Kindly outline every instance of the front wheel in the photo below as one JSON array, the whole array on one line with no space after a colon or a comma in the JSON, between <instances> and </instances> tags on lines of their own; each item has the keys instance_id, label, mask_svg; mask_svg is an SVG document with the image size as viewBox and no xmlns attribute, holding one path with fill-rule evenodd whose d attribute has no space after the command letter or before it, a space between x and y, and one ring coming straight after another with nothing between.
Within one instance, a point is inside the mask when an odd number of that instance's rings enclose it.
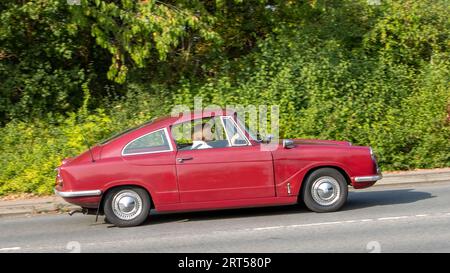
<instances>
[{"instance_id":1,"label":"front wheel","mask_svg":"<svg viewBox=\"0 0 450 273\"><path fill-rule=\"evenodd\" d=\"M346 202L348 194L348 188L345 177L338 171L332 168L321 168L310 174L302 187L302 194L301 196L306 206L311 210L315 212L331 212L339 210Z\"/></svg>"},{"instance_id":2,"label":"front wheel","mask_svg":"<svg viewBox=\"0 0 450 273\"><path fill-rule=\"evenodd\" d=\"M147 218L149 216L151 204L149 195L144 189L135 187L120 187L122 188L112 189L105 198L104 207L104 212L106 217L106 221L111 223L119 227L127 227L141 225Z\"/></svg>"}]
</instances>

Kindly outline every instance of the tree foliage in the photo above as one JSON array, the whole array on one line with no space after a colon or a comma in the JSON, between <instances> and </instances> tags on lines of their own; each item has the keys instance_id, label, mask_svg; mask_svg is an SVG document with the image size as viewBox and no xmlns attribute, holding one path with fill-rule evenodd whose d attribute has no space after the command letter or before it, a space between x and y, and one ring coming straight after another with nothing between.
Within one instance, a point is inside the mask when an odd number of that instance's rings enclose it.
<instances>
[{"instance_id":1,"label":"tree foliage","mask_svg":"<svg viewBox=\"0 0 450 273\"><path fill-rule=\"evenodd\" d=\"M229 105L280 105L281 136L348 140L357 145L371 145L380 157L381 166L385 169L412 169L450 166L450 4L448 0L381 0L379 5L370 4L378 1L354 0L227 0L134 1L128 0L81 0L79 5L68 5L66 1L49 0L11 1L0 2L0 144L1 148L0 194L15 192L49 193L53 182L52 170L62 157L75 155L85 149L81 134L86 134L91 142L96 142L112 133L168 112L176 104L192 104L195 96L201 96L204 104Z\"/></svg>"}]
</instances>

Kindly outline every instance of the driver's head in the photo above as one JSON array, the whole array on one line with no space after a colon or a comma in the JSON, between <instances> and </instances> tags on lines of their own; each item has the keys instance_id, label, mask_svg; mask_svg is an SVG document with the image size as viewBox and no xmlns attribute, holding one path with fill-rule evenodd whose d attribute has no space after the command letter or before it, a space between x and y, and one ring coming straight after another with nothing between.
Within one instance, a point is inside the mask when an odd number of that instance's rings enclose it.
<instances>
[{"instance_id":1,"label":"driver's head","mask_svg":"<svg viewBox=\"0 0 450 273\"><path fill-rule=\"evenodd\" d=\"M211 131L211 125L209 123L205 123L203 126L203 131L202 129L203 136L203 140L206 141L212 141L213 139L213 135Z\"/></svg>"},{"instance_id":2,"label":"driver's head","mask_svg":"<svg viewBox=\"0 0 450 273\"><path fill-rule=\"evenodd\" d=\"M202 133L203 135L202 124L198 124L194 126L194 128L192 136L192 140L196 141L200 141L203 140Z\"/></svg>"},{"instance_id":3,"label":"driver's head","mask_svg":"<svg viewBox=\"0 0 450 273\"><path fill-rule=\"evenodd\" d=\"M209 141L213 140L213 136L211 130L211 125L207 123L205 124L198 124L194 126L194 131L192 136L192 140L197 141L201 141L201 140L205 141Z\"/></svg>"}]
</instances>

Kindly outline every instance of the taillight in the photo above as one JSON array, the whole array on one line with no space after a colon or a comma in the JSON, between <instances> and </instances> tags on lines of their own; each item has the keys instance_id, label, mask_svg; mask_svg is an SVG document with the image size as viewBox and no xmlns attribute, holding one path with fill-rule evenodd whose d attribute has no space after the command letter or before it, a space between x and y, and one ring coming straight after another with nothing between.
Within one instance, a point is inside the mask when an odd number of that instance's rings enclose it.
<instances>
[{"instance_id":1,"label":"taillight","mask_svg":"<svg viewBox=\"0 0 450 273\"><path fill-rule=\"evenodd\" d=\"M377 174L380 173L381 173L381 171L378 165L376 155L374 153L372 148L370 146L370 153L372 161L374 166L374 170Z\"/></svg>"},{"instance_id":2,"label":"taillight","mask_svg":"<svg viewBox=\"0 0 450 273\"><path fill-rule=\"evenodd\" d=\"M59 167L54 170L57 172L56 179L56 187L63 187L63 181L60 171Z\"/></svg>"}]
</instances>

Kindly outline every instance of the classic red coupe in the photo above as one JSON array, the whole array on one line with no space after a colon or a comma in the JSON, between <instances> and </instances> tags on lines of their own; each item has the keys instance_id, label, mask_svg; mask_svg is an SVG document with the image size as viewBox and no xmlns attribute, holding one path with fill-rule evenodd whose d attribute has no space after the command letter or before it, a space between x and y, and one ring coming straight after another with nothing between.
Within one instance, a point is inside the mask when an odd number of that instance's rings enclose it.
<instances>
[{"instance_id":1,"label":"classic red coupe","mask_svg":"<svg viewBox=\"0 0 450 273\"><path fill-rule=\"evenodd\" d=\"M57 169L55 192L69 202L80 206L83 213L105 215L107 221L117 226L137 226L148 218L151 209L161 212L167 212L297 204L300 200L311 210L317 212L329 212L339 210L346 202L349 184L356 189L369 187L382 177L371 147L356 146L344 141L284 139L273 149L264 149L265 141L260 140L239 118L235 111L221 110L194 112L178 117L165 117L154 120L134 129L128 130L97 145L77 157L65 159Z\"/></svg>"}]
</instances>

